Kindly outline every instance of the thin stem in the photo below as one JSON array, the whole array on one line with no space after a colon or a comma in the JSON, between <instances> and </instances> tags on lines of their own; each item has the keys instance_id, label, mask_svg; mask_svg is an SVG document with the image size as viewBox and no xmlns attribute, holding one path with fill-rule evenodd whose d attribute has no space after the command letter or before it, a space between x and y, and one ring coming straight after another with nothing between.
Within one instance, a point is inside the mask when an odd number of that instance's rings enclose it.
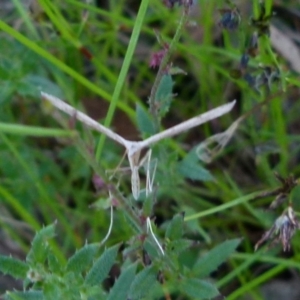
<instances>
[{"instance_id":1,"label":"thin stem","mask_svg":"<svg viewBox=\"0 0 300 300\"><path fill-rule=\"evenodd\" d=\"M147 217L147 231L150 230L151 235L153 239L158 247L163 256L165 255L164 251L162 247L156 237L152 229L151 222L149 217Z\"/></svg>"},{"instance_id":2,"label":"thin stem","mask_svg":"<svg viewBox=\"0 0 300 300\"><path fill-rule=\"evenodd\" d=\"M76 145L79 151L86 160L88 164L92 167L96 174L99 175L106 184L107 187L112 196L116 199L120 206L124 211L129 218L131 222L134 226L137 232L142 233L143 229L140 223L140 220L134 209L132 207L128 202L128 201L114 185L110 184L109 178L106 177L105 171L101 168L99 164L96 160L92 153L89 152L84 143L79 137L75 141L75 145Z\"/></svg>"},{"instance_id":3,"label":"thin stem","mask_svg":"<svg viewBox=\"0 0 300 300\"><path fill-rule=\"evenodd\" d=\"M185 217L184 221L190 221L195 219L202 218L202 217L218 213L222 211L226 210L230 208L252 200L256 200L256 197L262 192L254 192L254 193L243 196L231 201L227 203L225 203L216 207L211 208L201 212Z\"/></svg>"},{"instance_id":4,"label":"thin stem","mask_svg":"<svg viewBox=\"0 0 300 300\"><path fill-rule=\"evenodd\" d=\"M179 40L182 33L183 28L186 23L188 17L189 11L188 7L184 7L182 13L179 23L174 36L160 64L159 69L152 88L151 91L148 102L149 102L150 109L150 113L151 113L154 119L154 127L156 132L158 132L159 128L159 121L157 113L155 97L160 83L162 78L165 73L166 68L169 62L170 58L174 51L177 45Z\"/></svg>"},{"instance_id":5,"label":"thin stem","mask_svg":"<svg viewBox=\"0 0 300 300\"><path fill-rule=\"evenodd\" d=\"M102 241L100 242L100 246L102 246L108 239L111 233L113 225L113 206L111 203L110 210L110 223L108 231L106 235Z\"/></svg>"},{"instance_id":6,"label":"thin stem","mask_svg":"<svg viewBox=\"0 0 300 300\"><path fill-rule=\"evenodd\" d=\"M110 105L105 119L104 124L107 127L109 127L112 121L118 102L123 102L119 100L124 83L127 77L127 75L131 62L137 43L138 39L142 26L145 17L149 2L149 0L142 0L136 19L133 30L126 53L124 59L120 73L118 77L112 97ZM97 161L99 161L104 145L105 140L106 136L101 136L99 142L97 146L96 155Z\"/></svg>"}]
</instances>

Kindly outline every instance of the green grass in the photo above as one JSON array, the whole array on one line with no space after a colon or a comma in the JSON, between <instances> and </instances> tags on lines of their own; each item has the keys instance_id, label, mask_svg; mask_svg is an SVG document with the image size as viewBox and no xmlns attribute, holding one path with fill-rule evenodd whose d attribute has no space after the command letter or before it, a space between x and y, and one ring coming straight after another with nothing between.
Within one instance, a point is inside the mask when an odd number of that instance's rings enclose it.
<instances>
[{"instance_id":1,"label":"green grass","mask_svg":"<svg viewBox=\"0 0 300 300\"><path fill-rule=\"evenodd\" d=\"M126 5L126 1L110 1L108 10L77 0L57 1L39 0L40 9L30 13L21 1L14 0L14 19L0 19L0 40L3 50L0 55L0 162L0 205L6 209L0 215L0 223L8 238L15 241L24 254L30 249L30 239L22 235L12 221L19 220L30 226L33 232L58 220L57 238L53 244L55 252L62 261L86 242L100 242L106 234L109 224L109 211L90 208L91 203L109 197L103 188L97 196L92 185L93 172L89 164L106 176L105 170L116 168L125 150L105 137L69 120L62 114L54 119L53 110L43 106L39 94L40 90L56 95L83 111L88 103L93 105L90 111L106 126L126 133L128 139L141 139L138 130L123 131L128 126L138 128L136 109L137 104L147 109L157 70L150 69L149 62L152 53L161 49L164 43L170 43L175 35L170 62L184 70L188 75L173 75L175 96L166 117L157 126L162 130L236 98L238 102L233 112L212 122L154 146L153 152L158 159L156 202L153 213L158 223L157 234L162 236L167 224L177 212L186 211L185 220L186 233L201 243L198 256L227 239L244 237L239 249L215 275L216 285L226 292L226 299L242 299L249 291L254 300L261 299L260 287L290 268L298 269L299 234L293 239L292 246L293 250L287 259L280 251L254 251L254 245L282 210L269 214L263 210L272 202L272 198L255 200L254 195L279 186L273 175L274 170L284 177L290 174L299 177L298 157L299 150L297 121L299 76L289 70L283 58L279 59L272 49L269 38L264 37L259 41L260 53L248 63L253 75L261 72L260 65L264 64L279 69L279 80L271 84L269 90L264 86L257 91L240 78L233 79L230 72L237 68L246 47L245 43L254 30L248 25L250 17L258 18L260 12L259 1L254 1L248 15L242 15L242 26L236 31L222 31L218 25L221 15L217 8L227 7L225 1L200 1L191 18L198 26L183 26L176 36L182 8L167 9L160 1L142 0L138 7ZM224 131L238 118L269 97L270 101L246 118L241 124L231 140L212 164L198 167L202 180L190 180L178 172L178 164L193 147L214 134ZM129 240L136 235L121 208L116 208L112 233L106 244L111 245ZM130 202L130 179L127 172L112 182L128 200L127 205L141 208L143 203ZM76 146L78 136L94 151L93 161L83 157ZM273 1L265 1L266 13L271 13ZM296 192L291 196L294 203L300 200ZM209 171L214 179L210 180L204 170ZM161 46L157 40L156 31L162 40ZM190 252L187 260L194 258ZM87 51L92 55L88 59Z\"/></svg>"}]
</instances>

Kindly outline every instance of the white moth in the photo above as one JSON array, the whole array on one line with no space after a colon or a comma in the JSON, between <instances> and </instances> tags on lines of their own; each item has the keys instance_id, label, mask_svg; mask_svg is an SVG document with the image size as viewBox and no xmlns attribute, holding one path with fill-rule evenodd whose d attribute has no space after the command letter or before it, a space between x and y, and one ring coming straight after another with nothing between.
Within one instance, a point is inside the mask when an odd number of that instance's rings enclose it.
<instances>
[{"instance_id":1,"label":"white moth","mask_svg":"<svg viewBox=\"0 0 300 300\"><path fill-rule=\"evenodd\" d=\"M229 103L222 105L179 124L154 135L142 141L130 141L125 139L110 129L102 125L68 104L56 97L41 91L42 98L47 101L60 110L82 122L87 126L105 135L111 139L117 142L125 147L131 171L131 179L133 198L138 199L140 192L140 186L139 169L142 164L139 161L141 149L148 148L153 144L163 139L177 135L194 127L198 126L223 115L229 112L235 104L235 100ZM154 177L154 173L152 178L150 178L150 171L149 173L151 153L150 152L148 159L148 164L146 174L146 194L151 193Z\"/></svg>"}]
</instances>

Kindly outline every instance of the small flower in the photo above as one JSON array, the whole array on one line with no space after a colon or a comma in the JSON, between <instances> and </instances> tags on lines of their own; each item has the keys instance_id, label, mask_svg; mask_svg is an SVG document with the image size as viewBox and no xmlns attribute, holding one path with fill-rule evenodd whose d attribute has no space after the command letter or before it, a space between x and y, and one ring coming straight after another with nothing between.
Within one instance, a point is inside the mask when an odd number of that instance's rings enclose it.
<instances>
[{"instance_id":1,"label":"small flower","mask_svg":"<svg viewBox=\"0 0 300 300\"><path fill-rule=\"evenodd\" d=\"M164 49L163 49L153 53L150 60L149 66L152 68L154 68L159 67L164 56L167 51L167 48L166 48Z\"/></svg>"},{"instance_id":2,"label":"small flower","mask_svg":"<svg viewBox=\"0 0 300 300\"><path fill-rule=\"evenodd\" d=\"M296 219L295 214L293 209L290 205L287 210L278 218L276 220L271 229L264 233L261 239L256 243L255 248L255 252L259 246L268 240L271 240L271 245L281 242L283 247L283 251L289 251L291 247L290 242L297 229L300 229L300 222Z\"/></svg>"},{"instance_id":3,"label":"small flower","mask_svg":"<svg viewBox=\"0 0 300 300\"><path fill-rule=\"evenodd\" d=\"M94 174L92 178L92 181L94 186L96 190L97 191L98 191L104 188L105 187L105 183L104 181L99 175L95 174Z\"/></svg>"},{"instance_id":4,"label":"small flower","mask_svg":"<svg viewBox=\"0 0 300 300\"><path fill-rule=\"evenodd\" d=\"M41 273L36 270L32 269L29 269L26 275L27 279L29 279L29 281L33 283L42 281L43 279L43 275L42 277Z\"/></svg>"},{"instance_id":5,"label":"small flower","mask_svg":"<svg viewBox=\"0 0 300 300\"><path fill-rule=\"evenodd\" d=\"M236 8L232 9L221 9L220 12L222 16L221 15L221 20L219 21L219 25L223 28L229 30L235 30L239 26L241 19L239 12Z\"/></svg>"}]
</instances>

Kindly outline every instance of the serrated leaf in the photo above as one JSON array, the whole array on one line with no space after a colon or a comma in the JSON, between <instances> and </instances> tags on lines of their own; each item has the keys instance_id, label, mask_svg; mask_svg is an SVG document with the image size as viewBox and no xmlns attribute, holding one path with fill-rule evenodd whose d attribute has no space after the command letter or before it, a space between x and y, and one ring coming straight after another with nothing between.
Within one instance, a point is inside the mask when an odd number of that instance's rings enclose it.
<instances>
[{"instance_id":1,"label":"serrated leaf","mask_svg":"<svg viewBox=\"0 0 300 300\"><path fill-rule=\"evenodd\" d=\"M161 255L161 253L158 248L156 244L152 241L154 240L148 236L144 242L144 249L151 260L155 260L157 258Z\"/></svg>"},{"instance_id":2,"label":"serrated leaf","mask_svg":"<svg viewBox=\"0 0 300 300\"><path fill-rule=\"evenodd\" d=\"M233 253L241 241L241 239L231 239L233 240L228 240L222 243L215 247L197 261L193 269L193 274L198 277L202 277L202 278L207 276L212 272L216 270L221 264L227 260L229 256Z\"/></svg>"},{"instance_id":3,"label":"serrated leaf","mask_svg":"<svg viewBox=\"0 0 300 300\"><path fill-rule=\"evenodd\" d=\"M98 284L99 284L106 278L114 263L118 252L119 246L120 245L116 245L116 246L110 248L104 251L104 253L97 259L88 273L85 279L85 283L92 286Z\"/></svg>"},{"instance_id":4,"label":"serrated leaf","mask_svg":"<svg viewBox=\"0 0 300 300\"><path fill-rule=\"evenodd\" d=\"M198 219L194 219L187 222L186 221L185 225L189 232L194 232L200 235L203 240L204 240L206 244L211 244L212 242L211 238L208 232L201 226L201 221L200 223ZM184 205L182 208L186 215L188 215L188 216L196 213L197 211L188 206Z\"/></svg>"},{"instance_id":5,"label":"serrated leaf","mask_svg":"<svg viewBox=\"0 0 300 300\"><path fill-rule=\"evenodd\" d=\"M89 268L93 260L96 253L99 248L99 244L94 243L96 244L88 244L83 247L80 249L70 258L69 259L67 263L66 270L68 272L73 272L76 274L78 274Z\"/></svg>"},{"instance_id":6,"label":"serrated leaf","mask_svg":"<svg viewBox=\"0 0 300 300\"><path fill-rule=\"evenodd\" d=\"M137 274L135 278L130 287L128 298L129 299L134 300L138 300L143 298L150 290L154 285L156 281L157 272L154 266L150 266L148 267L147 267Z\"/></svg>"},{"instance_id":7,"label":"serrated leaf","mask_svg":"<svg viewBox=\"0 0 300 300\"><path fill-rule=\"evenodd\" d=\"M1 255L0 256L0 271L5 274L11 275L13 277L17 279L19 278L22 279L26 278L27 270L28 272L29 269L28 265L24 262L14 258Z\"/></svg>"},{"instance_id":8,"label":"serrated leaf","mask_svg":"<svg viewBox=\"0 0 300 300\"><path fill-rule=\"evenodd\" d=\"M163 299L165 300L166 295L165 293L166 289L170 295L172 292L169 288L169 287L166 281L165 280L164 285L162 285L157 281L156 281L148 292L142 299L145 300ZM173 297L172 299L174 299Z\"/></svg>"},{"instance_id":9,"label":"serrated leaf","mask_svg":"<svg viewBox=\"0 0 300 300\"><path fill-rule=\"evenodd\" d=\"M173 217L168 226L166 232L166 238L170 239L171 241L176 240L181 238L183 234L183 225L184 221L183 216L182 214L178 214Z\"/></svg>"},{"instance_id":10,"label":"serrated leaf","mask_svg":"<svg viewBox=\"0 0 300 300\"><path fill-rule=\"evenodd\" d=\"M121 274L109 292L109 294L107 300L124 300L128 299L127 295L129 290L129 288L133 281L135 276L137 264L133 264L126 268Z\"/></svg>"},{"instance_id":11,"label":"serrated leaf","mask_svg":"<svg viewBox=\"0 0 300 300\"><path fill-rule=\"evenodd\" d=\"M97 300L107 300L107 293L106 293L102 290L95 286L91 288L88 288L88 290L86 290L84 294L80 290L80 299ZM78 300L78 296L73 298L71 299L73 300Z\"/></svg>"},{"instance_id":12,"label":"serrated leaf","mask_svg":"<svg viewBox=\"0 0 300 300\"><path fill-rule=\"evenodd\" d=\"M178 255L189 247L191 246L192 242L191 240L183 239L177 239L179 240L172 241L167 244L167 252L169 253L177 256Z\"/></svg>"},{"instance_id":13,"label":"serrated leaf","mask_svg":"<svg viewBox=\"0 0 300 300\"><path fill-rule=\"evenodd\" d=\"M202 280L194 278L183 278L181 282L180 283L180 288L181 292L189 296L194 300L198 299L200 300L211 299L219 295L219 291L217 289L212 283Z\"/></svg>"},{"instance_id":14,"label":"serrated leaf","mask_svg":"<svg viewBox=\"0 0 300 300\"><path fill-rule=\"evenodd\" d=\"M136 115L137 125L139 130L145 139L146 136L150 136L155 134L155 129L153 125L153 122L151 118L149 113L144 110L138 103L136 106Z\"/></svg>"},{"instance_id":15,"label":"serrated leaf","mask_svg":"<svg viewBox=\"0 0 300 300\"><path fill-rule=\"evenodd\" d=\"M46 283L43 285L44 299L47 300L59 299L63 299L62 294L62 289L61 285L59 281L54 279L50 280L48 279ZM72 299L68 294L68 299L72 300L70 299ZM79 294L78 295L79 297Z\"/></svg>"},{"instance_id":16,"label":"serrated leaf","mask_svg":"<svg viewBox=\"0 0 300 300\"><path fill-rule=\"evenodd\" d=\"M143 208L142 206L143 214L146 216L148 216L152 214L154 203L155 200L150 196L151 197L146 197L146 198L143 202Z\"/></svg>"},{"instance_id":17,"label":"serrated leaf","mask_svg":"<svg viewBox=\"0 0 300 300\"><path fill-rule=\"evenodd\" d=\"M44 299L42 291L26 291L24 292L7 292L5 296L5 300L42 300Z\"/></svg>"},{"instance_id":18,"label":"serrated leaf","mask_svg":"<svg viewBox=\"0 0 300 300\"><path fill-rule=\"evenodd\" d=\"M32 243L32 246L26 258L26 260L30 263L44 263L45 260L47 256L48 250L48 241L49 239L54 237L55 235L55 224L51 224L41 229L35 236Z\"/></svg>"},{"instance_id":19,"label":"serrated leaf","mask_svg":"<svg viewBox=\"0 0 300 300\"><path fill-rule=\"evenodd\" d=\"M164 74L159 84L157 91L155 95L155 101L158 105L159 109L159 115L162 117L168 112L170 107L173 96L173 87L174 83L172 79L172 76L168 74L165 75Z\"/></svg>"},{"instance_id":20,"label":"serrated leaf","mask_svg":"<svg viewBox=\"0 0 300 300\"><path fill-rule=\"evenodd\" d=\"M157 91L155 95L155 100L158 101L158 102L172 94L172 91L174 83L172 79L172 76L168 74L164 75L163 76L158 87Z\"/></svg>"},{"instance_id":21,"label":"serrated leaf","mask_svg":"<svg viewBox=\"0 0 300 300\"><path fill-rule=\"evenodd\" d=\"M62 266L60 262L59 262L57 258L53 253L49 253L48 258L47 256L49 269L52 273L57 273L61 272L62 268Z\"/></svg>"},{"instance_id":22,"label":"serrated leaf","mask_svg":"<svg viewBox=\"0 0 300 300\"><path fill-rule=\"evenodd\" d=\"M201 165L197 156L194 149L188 153L182 161L178 163L177 168L178 172L183 176L188 179L204 181L209 181L213 180L213 177L210 172Z\"/></svg>"}]
</instances>

